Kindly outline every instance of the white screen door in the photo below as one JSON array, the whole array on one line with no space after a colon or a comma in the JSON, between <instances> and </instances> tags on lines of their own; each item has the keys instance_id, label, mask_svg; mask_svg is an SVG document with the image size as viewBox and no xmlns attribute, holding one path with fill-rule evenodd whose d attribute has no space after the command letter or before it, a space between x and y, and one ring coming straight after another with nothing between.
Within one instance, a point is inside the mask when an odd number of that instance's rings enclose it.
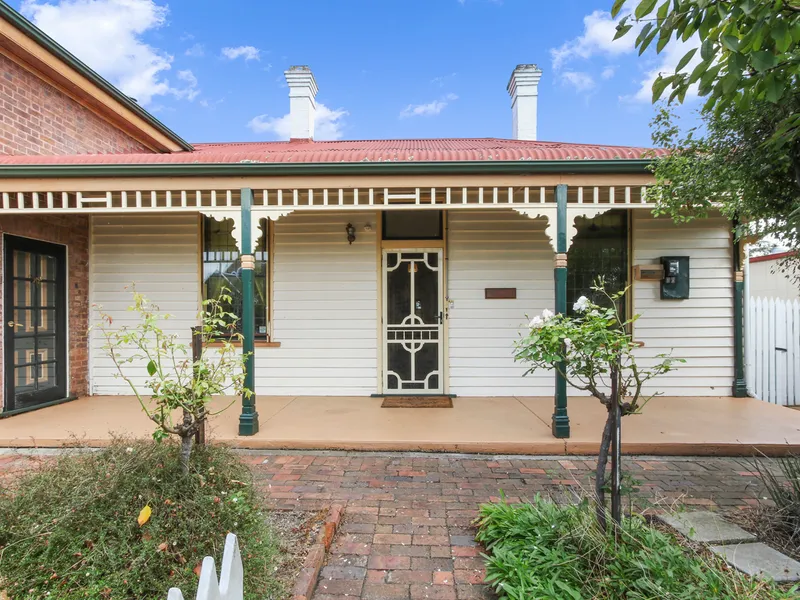
<instances>
[{"instance_id":1,"label":"white screen door","mask_svg":"<svg viewBox=\"0 0 800 600\"><path fill-rule=\"evenodd\" d=\"M443 293L443 255L441 249L404 249L400 250L384 250L383 257L384 338L385 342L384 363L384 393L413 393L430 394L443 392Z\"/></svg>"}]
</instances>

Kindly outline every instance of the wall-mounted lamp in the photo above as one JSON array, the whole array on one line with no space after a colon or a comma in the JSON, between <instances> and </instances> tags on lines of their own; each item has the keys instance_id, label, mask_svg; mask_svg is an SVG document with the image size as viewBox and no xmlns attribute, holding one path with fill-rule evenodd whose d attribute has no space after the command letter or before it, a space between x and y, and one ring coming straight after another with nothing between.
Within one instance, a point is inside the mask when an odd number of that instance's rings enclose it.
<instances>
[{"instance_id":1,"label":"wall-mounted lamp","mask_svg":"<svg viewBox=\"0 0 800 600\"><path fill-rule=\"evenodd\" d=\"M348 223L346 226L347 239L350 244L352 245L352 244L356 239L355 231L355 227L351 224L353 223Z\"/></svg>"}]
</instances>

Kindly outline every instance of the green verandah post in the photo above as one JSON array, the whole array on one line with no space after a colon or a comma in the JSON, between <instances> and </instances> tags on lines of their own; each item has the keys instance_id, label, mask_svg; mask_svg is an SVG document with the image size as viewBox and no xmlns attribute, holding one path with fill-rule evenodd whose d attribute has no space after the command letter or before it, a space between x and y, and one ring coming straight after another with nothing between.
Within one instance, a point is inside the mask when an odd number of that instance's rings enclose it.
<instances>
[{"instance_id":1,"label":"green verandah post","mask_svg":"<svg viewBox=\"0 0 800 600\"><path fill-rule=\"evenodd\" d=\"M566 313L567 307L567 194L568 186L564 184L557 184L555 191L557 210L557 225L556 252L554 273L555 291L555 313L560 314ZM554 412L552 418L552 432L555 438L570 438L570 425L567 410L567 383L565 377L556 370L555 382ZM562 362L559 367L562 372L566 369L566 365Z\"/></svg>"},{"instance_id":2,"label":"green verandah post","mask_svg":"<svg viewBox=\"0 0 800 600\"><path fill-rule=\"evenodd\" d=\"M744 341L744 276L742 267L741 244L739 240L735 239L733 246L734 290L734 380L732 392L733 397L748 397L745 370ZM740 235L738 223L735 223L735 236Z\"/></svg>"},{"instance_id":3,"label":"green verandah post","mask_svg":"<svg viewBox=\"0 0 800 600\"><path fill-rule=\"evenodd\" d=\"M251 223L251 211L253 194L251 188L242 188L240 193L241 203L241 236L242 246L240 250L242 294L242 332L243 336L242 351L247 357L245 361L245 388L254 392L249 398L243 395L242 400L242 407L239 422L239 435L248 436L256 434L259 430L258 414L256 410L254 363L255 312L254 299L254 277L255 258L253 252L253 245Z\"/></svg>"}]
</instances>

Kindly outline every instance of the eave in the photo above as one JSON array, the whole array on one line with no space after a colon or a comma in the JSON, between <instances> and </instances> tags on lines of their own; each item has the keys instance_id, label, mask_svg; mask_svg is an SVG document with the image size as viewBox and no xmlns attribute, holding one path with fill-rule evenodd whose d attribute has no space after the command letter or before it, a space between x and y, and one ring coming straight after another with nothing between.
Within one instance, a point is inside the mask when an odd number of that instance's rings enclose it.
<instances>
[{"instance_id":1,"label":"eave","mask_svg":"<svg viewBox=\"0 0 800 600\"><path fill-rule=\"evenodd\" d=\"M468 175L583 174L650 174L651 159L622 159L616 160L501 161L334 163L194 163L128 164L108 164L0 165L0 179L25 179L36 178L51 179L80 178L207 177L352 175Z\"/></svg>"}]
</instances>

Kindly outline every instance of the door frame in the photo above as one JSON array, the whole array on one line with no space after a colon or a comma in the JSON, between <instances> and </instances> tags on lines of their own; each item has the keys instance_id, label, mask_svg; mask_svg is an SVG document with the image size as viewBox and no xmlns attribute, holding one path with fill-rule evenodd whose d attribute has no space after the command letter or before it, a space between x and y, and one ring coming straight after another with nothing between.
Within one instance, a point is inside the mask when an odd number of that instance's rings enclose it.
<instances>
[{"instance_id":1,"label":"door frame","mask_svg":"<svg viewBox=\"0 0 800 600\"><path fill-rule=\"evenodd\" d=\"M448 319L448 312L446 268L446 248L443 240L420 240L398 241L382 241L379 251L380 298L381 302L379 329L380 350L379 375L380 395L440 395L447 394L449 390L449 378L447 357ZM439 257L438 281L439 285L438 306L442 319L439 329L439 342L438 346L439 364L439 390L419 390L420 394L413 390L388 390L388 345L386 324L387 318L387 283L386 258L388 252L437 252Z\"/></svg>"},{"instance_id":2,"label":"door frame","mask_svg":"<svg viewBox=\"0 0 800 600\"><path fill-rule=\"evenodd\" d=\"M56 394L56 397L43 400L42 404L68 397L69 391L69 362L68 344L69 320L67 296L68 290L68 245L27 237L4 233L2 238L3 298L2 306L3 352L4 363L3 376L3 412L22 410L15 407L14 379L13 372L14 354L13 340L9 334L8 322L13 319L8 316L7 305L13 301L13 280L11 276L13 269L13 250L21 250L27 252L49 254L57 257L56 280L62 283L57 287L56 308L57 317L55 325L56 333L57 378L63 382L63 393Z\"/></svg>"}]
</instances>

